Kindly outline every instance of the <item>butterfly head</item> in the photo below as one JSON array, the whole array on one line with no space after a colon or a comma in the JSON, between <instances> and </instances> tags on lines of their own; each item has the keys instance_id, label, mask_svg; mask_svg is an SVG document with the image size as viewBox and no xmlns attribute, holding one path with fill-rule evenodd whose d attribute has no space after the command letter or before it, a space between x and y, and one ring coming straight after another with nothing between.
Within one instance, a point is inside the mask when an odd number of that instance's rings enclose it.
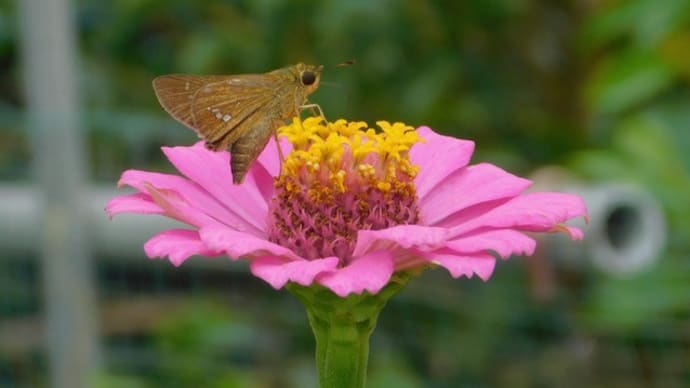
<instances>
[{"instance_id":1,"label":"butterfly head","mask_svg":"<svg viewBox=\"0 0 690 388\"><path fill-rule=\"evenodd\" d=\"M296 77L300 84L305 87L307 95L311 93L317 89L319 85L321 73L323 69L323 65L310 65L299 63L293 67L293 73Z\"/></svg>"}]
</instances>

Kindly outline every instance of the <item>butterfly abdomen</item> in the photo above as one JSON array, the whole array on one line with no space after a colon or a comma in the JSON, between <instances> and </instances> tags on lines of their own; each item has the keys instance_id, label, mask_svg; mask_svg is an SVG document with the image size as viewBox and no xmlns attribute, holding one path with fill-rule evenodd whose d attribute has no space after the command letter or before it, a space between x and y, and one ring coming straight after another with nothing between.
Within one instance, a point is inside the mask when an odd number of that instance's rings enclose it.
<instances>
[{"instance_id":1,"label":"butterfly abdomen","mask_svg":"<svg viewBox=\"0 0 690 388\"><path fill-rule=\"evenodd\" d=\"M230 148L231 158L231 168L233 179L233 183L238 184L242 183L244 177L249 169L251 164L258 156L262 152L271 136L274 129L272 122L261 121L256 123L251 130L247 132L233 143Z\"/></svg>"}]
</instances>

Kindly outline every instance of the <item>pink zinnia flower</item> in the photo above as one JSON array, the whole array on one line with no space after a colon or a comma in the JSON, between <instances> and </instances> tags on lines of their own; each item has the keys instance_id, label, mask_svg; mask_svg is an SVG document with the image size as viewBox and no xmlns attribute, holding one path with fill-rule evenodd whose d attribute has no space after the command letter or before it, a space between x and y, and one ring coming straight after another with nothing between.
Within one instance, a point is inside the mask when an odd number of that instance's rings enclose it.
<instances>
[{"instance_id":1,"label":"pink zinnia flower","mask_svg":"<svg viewBox=\"0 0 690 388\"><path fill-rule=\"evenodd\" d=\"M493 272L497 256L505 259L514 254L532 255L537 242L525 232L565 232L573 239L582 239L582 231L562 224L575 217L586 216L585 203L576 195L545 192L525 193L531 182L486 163L468 165L474 146L473 142L440 135L427 127L414 128L397 123L378 122L381 132L368 129L365 123L339 121L327 124L315 117L282 128L280 133L290 141L281 141L281 148L291 150L281 167L274 141L269 144L251 169L242 185L233 185L228 152L211 152L201 142L189 147L163 147L163 152L183 176L133 170L124 172L118 184L132 186L138 193L116 197L105 208L110 215L126 212L164 215L188 224L191 228L166 230L151 238L143 247L149 257L167 257L176 267L193 255L218 256L250 260L251 273L279 289L290 281L306 287L314 283L325 286L341 297L366 291L373 294L382 289L396 272L417 270L438 265L447 269L453 277L476 275L487 281Z\"/></svg>"}]
</instances>

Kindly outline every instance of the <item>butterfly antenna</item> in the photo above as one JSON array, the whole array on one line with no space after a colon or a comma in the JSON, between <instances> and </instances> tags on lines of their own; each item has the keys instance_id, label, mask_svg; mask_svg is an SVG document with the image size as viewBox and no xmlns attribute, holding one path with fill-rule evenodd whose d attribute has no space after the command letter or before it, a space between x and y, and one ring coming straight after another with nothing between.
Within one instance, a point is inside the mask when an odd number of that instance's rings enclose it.
<instances>
[{"instance_id":1,"label":"butterfly antenna","mask_svg":"<svg viewBox=\"0 0 690 388\"><path fill-rule=\"evenodd\" d=\"M329 87L342 88L343 86L342 84L334 82L322 81L321 80L320 85Z\"/></svg>"},{"instance_id":2,"label":"butterfly antenna","mask_svg":"<svg viewBox=\"0 0 690 388\"><path fill-rule=\"evenodd\" d=\"M348 60L343 62L336 65L334 66L337 67L344 67L356 64L356 59L353 58L353 59Z\"/></svg>"},{"instance_id":3,"label":"butterfly antenna","mask_svg":"<svg viewBox=\"0 0 690 388\"><path fill-rule=\"evenodd\" d=\"M333 66L336 67L345 67L356 64L356 59L352 59L348 60L335 65ZM328 82L322 81L321 84L327 86L332 87L341 88L343 87L342 85L338 83Z\"/></svg>"}]
</instances>

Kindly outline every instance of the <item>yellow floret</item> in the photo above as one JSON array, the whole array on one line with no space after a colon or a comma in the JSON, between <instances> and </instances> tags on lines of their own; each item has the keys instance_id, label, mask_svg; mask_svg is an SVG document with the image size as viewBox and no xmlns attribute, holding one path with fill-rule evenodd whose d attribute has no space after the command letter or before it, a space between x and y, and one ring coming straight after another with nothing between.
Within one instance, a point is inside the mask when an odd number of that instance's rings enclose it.
<instances>
[{"instance_id":1,"label":"yellow floret","mask_svg":"<svg viewBox=\"0 0 690 388\"><path fill-rule=\"evenodd\" d=\"M279 129L279 135L287 138L293 145L293 150L284 161L282 173L285 179L308 179L302 184L307 184L310 195L322 198L326 193L322 190L327 190L329 194L351 190L366 191L366 187L371 187L383 192L411 185L419 169L409 161L409 150L416 142L423 141L412 127L398 122L391 124L385 121L377 121L378 131L370 127L364 122L349 122L342 119L326 123L322 117L311 117L301 121L296 118L289 124ZM301 171L313 175L310 179L300 175ZM321 192L318 196L313 190ZM356 186L348 188L346 184Z\"/></svg>"}]
</instances>

